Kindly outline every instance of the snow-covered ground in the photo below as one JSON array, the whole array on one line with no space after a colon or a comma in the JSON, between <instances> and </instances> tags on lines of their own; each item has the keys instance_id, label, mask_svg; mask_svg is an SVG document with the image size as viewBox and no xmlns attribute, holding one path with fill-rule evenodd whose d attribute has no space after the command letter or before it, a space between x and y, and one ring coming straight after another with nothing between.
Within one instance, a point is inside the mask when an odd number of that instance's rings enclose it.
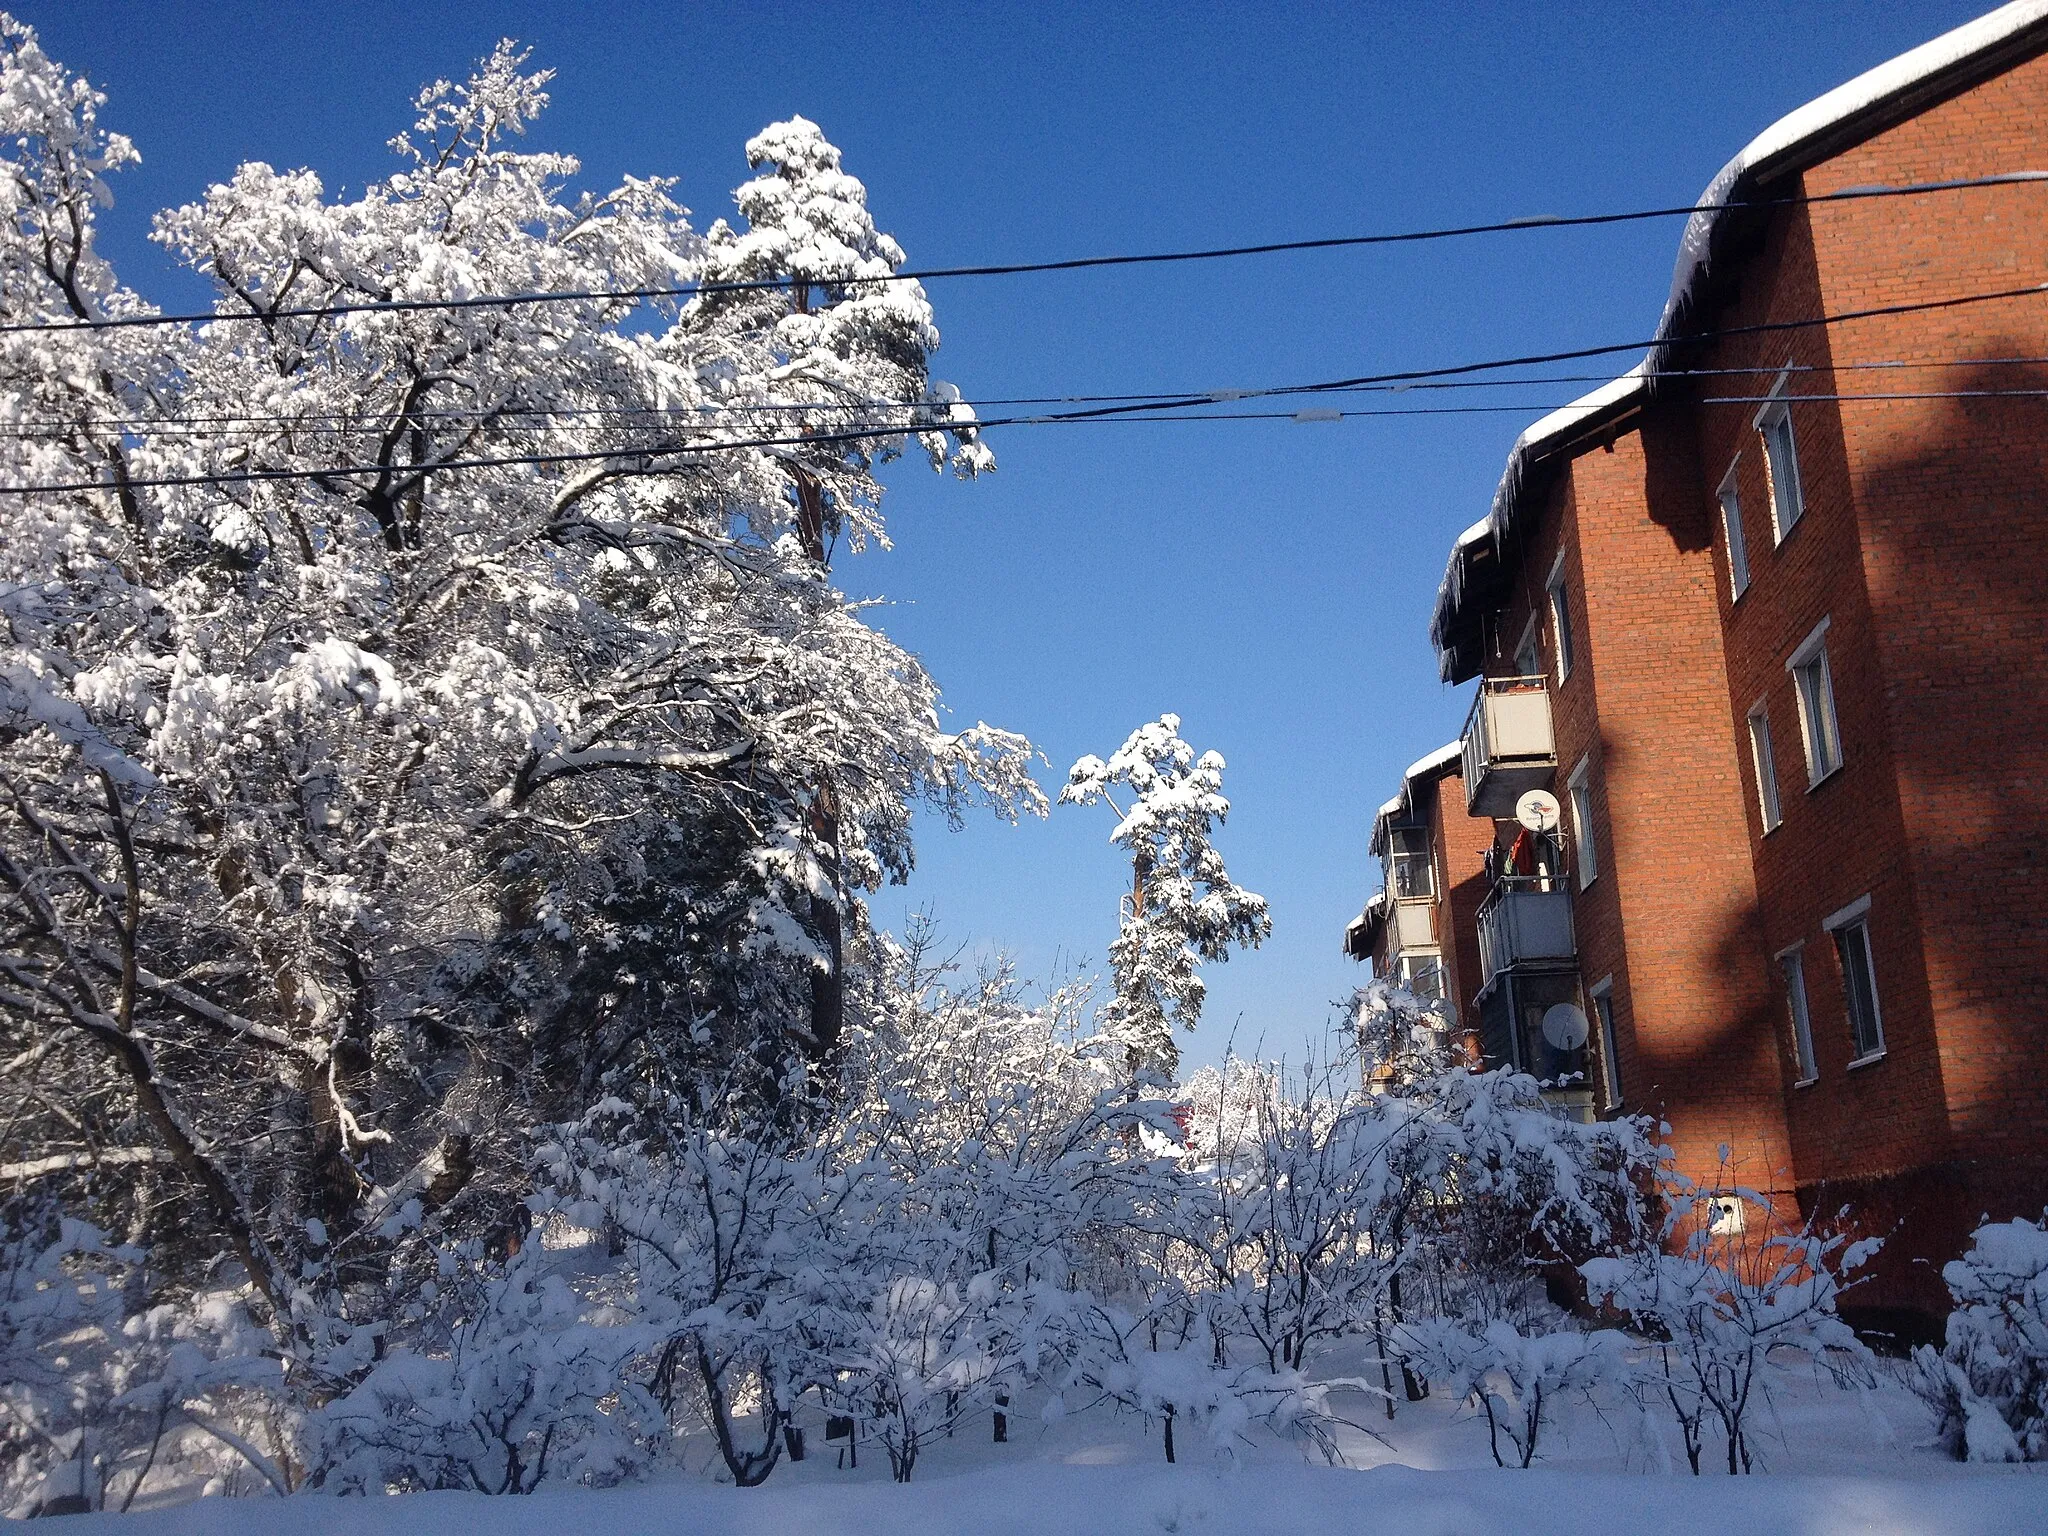
<instances>
[{"instance_id":1,"label":"snow-covered ground","mask_svg":"<svg viewBox=\"0 0 2048 1536\"><path fill-rule=\"evenodd\" d=\"M985 1421L927 1449L909 1486L891 1484L879 1446L849 1470L811 1425L812 1455L802 1464L783 1463L764 1487L741 1491L692 1474L613 1491L548 1491L524 1499L438 1493L379 1500L214 1498L142 1514L81 1517L81 1528L117 1528L134 1536L369 1536L373 1533L490 1531L491 1536L627 1536L642 1532L698 1536L934 1536L955 1532L1044 1536L1048 1533L1397 1533L1401 1536L1526 1536L1593 1533L1911 1533L1915 1536L2048 1534L2048 1466L1965 1467L1926 1447L1927 1417L1917 1401L1889 1379L1865 1399L1802 1367L1773 1371L1771 1403L1760 1411L1757 1440L1767 1469L1753 1476L1688 1475L1673 1427L1660 1422L1676 1472L1648 1471L1657 1454L1626 1403L1572 1404L1545 1437L1535 1470L1495 1468L1483 1419L1439 1398L1401 1406L1390 1425L1376 1403L1354 1397L1355 1416L1385 1437L1340 1430L1344 1467L1307 1461L1293 1446L1240 1444L1223 1460L1202 1435L1182 1430L1179 1465L1164 1463L1156 1426L1096 1409L1046 1423L1038 1400L1018 1402L1008 1445L993 1445Z\"/></svg>"}]
</instances>

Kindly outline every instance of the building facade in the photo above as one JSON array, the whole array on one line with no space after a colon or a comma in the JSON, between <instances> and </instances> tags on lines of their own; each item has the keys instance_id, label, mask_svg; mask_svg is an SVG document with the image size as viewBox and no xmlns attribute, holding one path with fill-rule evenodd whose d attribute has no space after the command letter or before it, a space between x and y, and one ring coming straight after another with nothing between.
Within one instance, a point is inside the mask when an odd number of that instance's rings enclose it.
<instances>
[{"instance_id":1,"label":"building facade","mask_svg":"<svg viewBox=\"0 0 2048 1536\"><path fill-rule=\"evenodd\" d=\"M1947 1310L1938 1270L1981 1216L2039 1215L2048 1193L2048 680L2048 183L2023 174L2048 170L2048 3L2011 4L1843 86L1771 126L1715 179L1687 228L1658 341L1639 367L1521 435L1488 516L1456 542L1431 626L1446 682L1479 682L1454 784L1510 850L1518 795L1547 789L1563 811L1543 862L1496 852L1471 921L1483 971L1469 1000L1489 1057L1590 1092L1593 1111L1661 1114L1681 1170L1708 1183L1757 1190L1776 1221L1848 1203L1888 1245L1863 1299L1902 1317ZM1535 1021L1562 1000L1581 1006L1590 1027L1583 1063L1552 1055Z\"/></svg>"}]
</instances>

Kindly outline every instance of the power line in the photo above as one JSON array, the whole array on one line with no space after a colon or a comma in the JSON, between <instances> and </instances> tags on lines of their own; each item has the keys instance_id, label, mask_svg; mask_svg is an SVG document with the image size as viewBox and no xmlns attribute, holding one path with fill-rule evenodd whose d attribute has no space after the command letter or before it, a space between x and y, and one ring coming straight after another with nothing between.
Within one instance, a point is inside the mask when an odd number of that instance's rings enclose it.
<instances>
[{"instance_id":1,"label":"power line","mask_svg":"<svg viewBox=\"0 0 2048 1536\"><path fill-rule=\"evenodd\" d=\"M156 326L314 318L361 313L395 313L506 308L556 302L633 302L818 286L854 288L897 281L1025 275L1129 266L1172 264L1298 252L1428 242L1481 235L1545 229L1597 227L1710 212L1769 209L2048 182L2048 171L2025 170L1985 176L1892 186L1872 185L1819 194L1740 202L1700 203L1590 215L1531 215L1483 223L1405 231L1164 252L1108 255L1036 262L933 267L891 273L888 277L781 278L629 288L539 291L448 299L389 299L229 313L203 312L0 324L0 334L112 330Z\"/></svg>"},{"instance_id":2,"label":"power line","mask_svg":"<svg viewBox=\"0 0 2048 1536\"><path fill-rule=\"evenodd\" d=\"M271 482L341 480L364 475L389 475L401 479L469 469L547 465L618 460L621 477L667 472L646 462L742 449L824 445L915 432L915 424L883 424L858 431L565 452L483 456L424 464L335 466L329 468L210 472L183 476L133 477L121 484L130 489ZM996 418L984 426L1104 426L1263 420L1315 423L1367 418L1539 413L1557 410L1569 402L1511 404L1249 411L1174 412ZM1703 405L2003 399L2048 399L2048 388L2005 390L1905 391L1804 394L1761 394L1701 397ZM37 486L0 485L0 494L27 494L120 489L109 481L84 481Z\"/></svg>"},{"instance_id":3,"label":"power line","mask_svg":"<svg viewBox=\"0 0 2048 1536\"><path fill-rule=\"evenodd\" d=\"M282 469L217 472L183 476L131 477L120 483L98 480L41 485L0 485L0 494L26 494L303 480L318 481L368 475L408 478L468 469L585 462L651 460L743 449L829 445L925 431L945 431L944 423L914 422L896 426L866 426L857 430L732 440L499 456L399 465L363 464L314 469ZM1654 339L1419 370L1408 370L1243 392L1237 399L1322 395L1378 384L1443 379L1479 372L1636 351L1659 343ZM1824 327L1872 318L1946 310L2000 300L2048 295L2048 283L1982 293L1868 308L1796 320L1760 322L1661 339L1669 345ZM1246 419L1212 411L1186 416L1223 402L1206 394L1156 399L1145 405L1109 405L1074 411L991 419L974 423L976 430L1021 425L1066 424L1127 418L1188 419ZM1415 408L1397 414L1465 414L1536 410L1538 406ZM659 472L645 464L618 473L642 474ZM1979 397L1997 392L1956 392L1956 397ZM1927 392L1912 398L1948 398L1940 392Z\"/></svg>"},{"instance_id":4,"label":"power line","mask_svg":"<svg viewBox=\"0 0 2048 1536\"><path fill-rule=\"evenodd\" d=\"M632 406L387 409L294 413L206 413L170 417L106 416L83 421L17 422L0 430L0 438L33 438L85 428L130 428L153 436L213 436L220 427L344 427L364 423L492 420L506 430L543 430L519 425L520 418L585 420L615 418L620 425L633 425L635 419L678 419L877 409L872 402L814 401L657 407ZM1895 371L2023 366L2048 367L2048 356L1973 357L1704 368L1670 368L1644 374L1651 381L1824 372ZM1200 396L1218 405L1260 396L1265 389L1217 389L975 398L954 402L977 409L1037 405L1158 402ZM1501 379L1460 378L1409 383L1347 386L1323 392L1342 394L1513 388L1558 384L1608 383L1613 377L1605 373L1575 373ZM933 430L950 430L950 423L926 423ZM959 424L986 426L988 421Z\"/></svg>"}]
</instances>

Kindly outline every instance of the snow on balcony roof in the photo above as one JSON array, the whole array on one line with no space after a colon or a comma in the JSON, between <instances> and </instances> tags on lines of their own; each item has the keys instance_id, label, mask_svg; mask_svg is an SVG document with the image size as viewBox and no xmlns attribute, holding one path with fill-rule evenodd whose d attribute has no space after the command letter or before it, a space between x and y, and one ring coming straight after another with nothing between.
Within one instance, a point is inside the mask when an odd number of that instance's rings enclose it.
<instances>
[{"instance_id":1,"label":"snow on balcony roof","mask_svg":"<svg viewBox=\"0 0 2048 1536\"><path fill-rule=\"evenodd\" d=\"M1411 764L1404 773L1400 792L1380 807L1374 822L1370 844L1370 851L1377 856L1385 849L1387 832L1394 818L1412 810L1416 790L1423 784L1433 782L1451 768L1459 765L1462 754L1462 738L1451 742Z\"/></svg>"},{"instance_id":2,"label":"snow on balcony roof","mask_svg":"<svg viewBox=\"0 0 2048 1536\"><path fill-rule=\"evenodd\" d=\"M1600 417L1625 411L1644 394L1650 377L1664 367L1675 338L1682 338L1702 302L1716 237L1758 181L1799 167L1804 156L1816 163L1865 118L1998 52L2048 21L2048 0L2016 0L1873 68L1776 120L1725 164L1702 193L1682 235L1669 295L1649 352L1634 369L1531 425L1515 440L1487 516L1460 534L1452 549L1431 618L1430 631L1445 682L1460 682L1477 670L1464 655L1459 637L1469 571L1475 557L1499 556L1514 531L1530 469Z\"/></svg>"}]
</instances>

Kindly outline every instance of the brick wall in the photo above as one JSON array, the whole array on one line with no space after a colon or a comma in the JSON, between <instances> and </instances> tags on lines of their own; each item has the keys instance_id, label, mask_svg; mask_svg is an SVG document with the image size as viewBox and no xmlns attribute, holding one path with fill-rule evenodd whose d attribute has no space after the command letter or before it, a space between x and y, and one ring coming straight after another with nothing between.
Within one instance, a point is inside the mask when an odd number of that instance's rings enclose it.
<instances>
[{"instance_id":1,"label":"brick wall","mask_svg":"<svg viewBox=\"0 0 2048 1536\"><path fill-rule=\"evenodd\" d=\"M1698 482L1709 493L1735 465L1752 582L1740 600L1731 596L1725 541L1714 541L1715 587L1726 638L1729 720L1738 734L1757 700L1769 710L1785 821L1766 835L1746 752L1740 764L1766 956L1803 942L1819 1080L1795 1088L1788 1040L1781 1064L1799 1183L1814 1203L1853 1193L1878 1225L1896 1225L1886 1298L1940 1307L1934 1272L1903 1261L1952 1254L1975 1215L2038 1212L2048 1187L2048 885L2048 577L2048 400L1828 400L1793 408L1807 512L1775 546L1754 402L1711 403L1707 396L1760 396L1790 361L1789 394L1862 395L2048 388L2048 368L1990 360L2048 356L2048 295L1723 342L1690 361L1736 371L1697 385ZM2048 279L2048 188L2024 186L1818 205L1777 215L1712 324L1735 326L1983 292ZM1804 191L1952 179L2048 165L2048 59L2036 59L1927 111L1806 173ZM1854 1069L1840 972L1823 917L1867 894L1886 1055ZM1810 787L1787 656L1823 617L1844 746L1844 768Z\"/></svg>"},{"instance_id":2,"label":"brick wall","mask_svg":"<svg viewBox=\"0 0 2048 1536\"><path fill-rule=\"evenodd\" d=\"M1581 974L1589 990L1609 979L1626 1107L1664 1116L1680 1169L1704 1181L1720 1181L1720 1147L1730 1147L1732 1178L1760 1190L1791 1193L1794 1172L1782 1118L1776 1023L1757 943L1755 895L1723 666L1711 553L1696 509L1694 458L1685 418L1658 410L1569 461L1517 556L1517 588L1497 627L1508 648L1537 613L1551 683L1559 769L1553 786L1572 820L1566 782L1583 761L1587 766L1599 874L1573 898ZM1573 670L1560 683L1546 587L1559 552L1575 641Z\"/></svg>"}]
</instances>

